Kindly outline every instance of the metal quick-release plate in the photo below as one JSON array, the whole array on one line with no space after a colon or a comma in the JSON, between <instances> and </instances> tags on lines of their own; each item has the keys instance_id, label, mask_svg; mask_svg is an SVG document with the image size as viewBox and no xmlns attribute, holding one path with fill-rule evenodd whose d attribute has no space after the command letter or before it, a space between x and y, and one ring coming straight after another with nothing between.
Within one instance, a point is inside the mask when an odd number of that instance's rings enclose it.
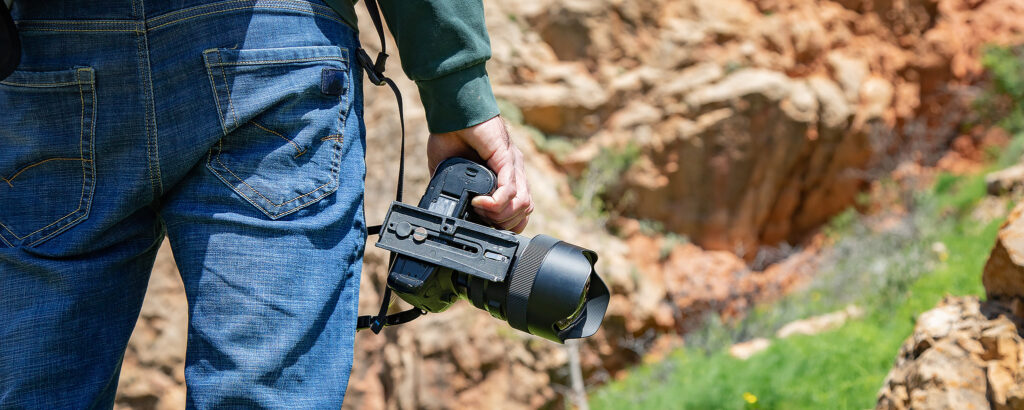
<instances>
[{"instance_id":1,"label":"metal quick-release plate","mask_svg":"<svg viewBox=\"0 0 1024 410\"><path fill-rule=\"evenodd\" d=\"M448 217L417 207L398 202L393 202L386 217L376 246L401 255L495 282L502 282L506 279L510 266L520 244L516 235L456 218Z\"/></svg>"}]
</instances>

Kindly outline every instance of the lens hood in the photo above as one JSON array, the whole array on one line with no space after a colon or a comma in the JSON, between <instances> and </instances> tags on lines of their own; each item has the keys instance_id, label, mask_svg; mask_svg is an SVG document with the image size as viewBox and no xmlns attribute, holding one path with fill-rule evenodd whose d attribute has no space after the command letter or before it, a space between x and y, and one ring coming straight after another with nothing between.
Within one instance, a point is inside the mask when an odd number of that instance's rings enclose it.
<instances>
[{"instance_id":1,"label":"lens hood","mask_svg":"<svg viewBox=\"0 0 1024 410\"><path fill-rule=\"evenodd\" d=\"M545 235L538 235L531 240L518 260L509 280L507 319L514 328L561 343L568 339L587 337L595 333L600 326L607 308L609 293L606 285L593 268L598 256L594 252ZM564 321L572 317L572 322L560 329L557 324Z\"/></svg>"}]
</instances>

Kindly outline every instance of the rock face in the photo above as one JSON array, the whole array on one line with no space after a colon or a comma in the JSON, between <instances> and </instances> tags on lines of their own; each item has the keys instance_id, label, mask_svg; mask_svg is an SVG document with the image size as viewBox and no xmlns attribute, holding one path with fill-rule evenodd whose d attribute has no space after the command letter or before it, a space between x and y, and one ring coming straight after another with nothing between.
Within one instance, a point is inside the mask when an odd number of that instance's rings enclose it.
<instances>
[{"instance_id":1,"label":"rock face","mask_svg":"<svg viewBox=\"0 0 1024 410\"><path fill-rule=\"evenodd\" d=\"M1014 316L998 304L981 303L974 297L957 298L949 297L940 303L938 307L920 315L913 334L902 346L897 357L895 366L888 376L878 398L877 409L1024 409L1024 339L1021 334L1021 318Z\"/></svg>"},{"instance_id":2,"label":"rock face","mask_svg":"<svg viewBox=\"0 0 1024 410\"><path fill-rule=\"evenodd\" d=\"M961 89L980 76L979 51L984 44L1010 42L1024 31L1023 6L1016 0L916 0L900 2L865 1L755 0L621 2L616 0L567 1L532 0L526 8L517 3L488 2L488 21L515 19L509 24L491 24L495 55L491 68L496 94L521 108L525 122L548 134L567 136L583 146L574 153L556 158L561 169L578 174L603 150L617 152L632 144L642 152L615 187L606 193L605 202L622 215L659 221L669 230L685 235L703 248L732 251L750 262L762 244L793 243L852 203L873 169L884 169L909 146L921 161L933 161L957 134L963 110Z\"/></svg>"},{"instance_id":3,"label":"rock face","mask_svg":"<svg viewBox=\"0 0 1024 410\"><path fill-rule=\"evenodd\" d=\"M762 244L799 241L800 237L852 203L866 178L856 170L865 168L873 153L867 132L850 128L853 113L839 86L828 78L791 79L782 73L760 69L743 69L720 81L687 93L683 101L692 116L675 116L657 120L656 140L645 146L646 155L628 172L613 196L632 200L619 204L626 213L640 218L658 220L671 230L688 235L704 248L728 250L751 260Z\"/></svg>"},{"instance_id":4,"label":"rock face","mask_svg":"<svg viewBox=\"0 0 1024 410\"><path fill-rule=\"evenodd\" d=\"M1024 203L1016 206L999 232L997 241L990 257L984 269L982 279L989 299L999 301L1014 310L1017 315L1024 317L1024 217Z\"/></svg>"}]
</instances>

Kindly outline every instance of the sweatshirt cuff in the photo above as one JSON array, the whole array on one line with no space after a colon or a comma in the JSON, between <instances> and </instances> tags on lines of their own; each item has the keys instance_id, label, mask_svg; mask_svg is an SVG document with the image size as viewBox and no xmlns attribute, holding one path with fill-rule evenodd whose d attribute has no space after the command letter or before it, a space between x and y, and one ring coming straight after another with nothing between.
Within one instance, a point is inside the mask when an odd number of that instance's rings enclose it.
<instances>
[{"instance_id":1,"label":"sweatshirt cuff","mask_svg":"<svg viewBox=\"0 0 1024 410\"><path fill-rule=\"evenodd\" d=\"M416 81L425 110L429 131L433 133L441 133L459 130L479 124L498 115L499 111L489 80L484 62L434 79Z\"/></svg>"}]
</instances>

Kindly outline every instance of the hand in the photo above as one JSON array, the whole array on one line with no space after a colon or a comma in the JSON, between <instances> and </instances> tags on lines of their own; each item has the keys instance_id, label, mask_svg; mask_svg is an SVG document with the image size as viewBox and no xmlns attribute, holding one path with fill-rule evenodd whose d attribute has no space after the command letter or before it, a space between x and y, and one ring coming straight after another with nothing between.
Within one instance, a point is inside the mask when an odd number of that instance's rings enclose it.
<instances>
[{"instance_id":1,"label":"hand","mask_svg":"<svg viewBox=\"0 0 1024 410\"><path fill-rule=\"evenodd\" d=\"M428 166L432 175L437 166L445 159L455 156L471 158L479 157L497 175L497 187L491 195L475 197L471 203L476 214L488 220L500 228L520 233L525 229L534 208L525 173L525 167L522 153L512 143L506 127L499 115L478 125L457 131L438 134L430 134L427 145Z\"/></svg>"}]
</instances>

